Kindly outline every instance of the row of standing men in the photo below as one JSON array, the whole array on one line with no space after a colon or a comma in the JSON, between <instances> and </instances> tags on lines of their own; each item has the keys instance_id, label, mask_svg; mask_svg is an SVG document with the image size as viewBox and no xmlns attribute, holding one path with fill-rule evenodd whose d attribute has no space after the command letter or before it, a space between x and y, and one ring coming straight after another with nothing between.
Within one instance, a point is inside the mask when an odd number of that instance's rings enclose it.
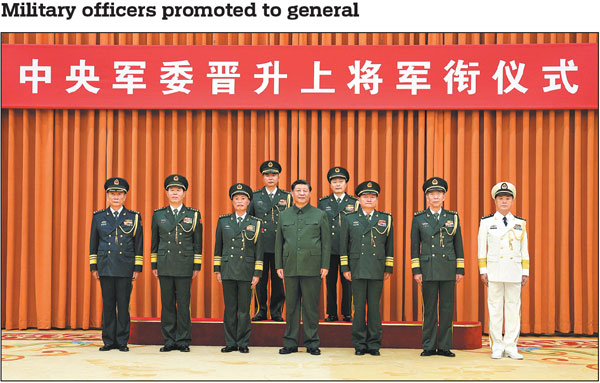
<instances>
[{"instance_id":1,"label":"row of standing men","mask_svg":"<svg viewBox=\"0 0 600 383\"><path fill-rule=\"evenodd\" d=\"M266 320L269 313L273 321L283 321L282 308L286 301L286 329L280 354L297 353L301 310L304 326L304 344L311 355L319 355L318 307L321 278L327 278L327 321L337 321L337 279L339 270L342 288L341 314L344 321L352 321L352 339L356 355L380 355L382 329L379 305L384 280L393 272L393 224L391 214L376 210L380 187L375 181L361 182L355 190L356 198L346 194L349 172L341 167L331 168L327 175L333 193L320 199L317 208L309 204L312 186L304 179L292 183L291 193L278 188L280 165L275 161L265 161L260 168L265 186L253 192L249 186L238 182L228 190L235 213L220 216L217 225L213 265L217 280L222 284L225 306L224 318L225 342L222 352L249 352L251 289L256 289L254 321ZM411 232L411 264L415 281L422 286L424 310L422 356L438 355L451 356L454 287L464 276L464 258L458 213L443 209L444 197L448 187L445 180L434 176L423 184L429 209L414 214ZM202 225L200 212L182 204L189 184L183 175L168 176L164 184L170 205L154 211L152 222L151 262L153 275L159 279L161 291L161 329L165 342L160 352L176 350L189 353L191 338L190 294L192 282L202 267ZM94 213L90 241L90 269L101 284L103 304L103 351L115 349L128 352L129 324L129 300L132 284L143 267L141 214L123 207L129 187L126 180L114 176L105 182L109 207ZM499 206L499 200L515 198L517 192L512 184L502 181L491 190L498 209L497 214L482 218L479 236L479 264L482 281L489 287L490 334L493 358L505 355L519 359L516 347L519 329L520 286L525 284L528 273L527 241L524 220L511 214L510 205ZM506 299L506 336L502 338L502 306ZM516 272L523 276L515 289L512 281ZM504 230L491 222L504 217ZM267 286L271 279L271 301L267 303ZM510 287L503 287L509 273Z\"/></svg>"}]
</instances>

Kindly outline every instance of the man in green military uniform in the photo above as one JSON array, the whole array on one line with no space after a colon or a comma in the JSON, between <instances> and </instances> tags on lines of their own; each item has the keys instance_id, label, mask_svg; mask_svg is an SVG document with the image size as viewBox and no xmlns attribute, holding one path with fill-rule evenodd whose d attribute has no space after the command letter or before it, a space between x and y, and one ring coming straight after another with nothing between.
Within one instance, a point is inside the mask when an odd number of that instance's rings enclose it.
<instances>
[{"instance_id":1,"label":"man in green military uniform","mask_svg":"<svg viewBox=\"0 0 600 383\"><path fill-rule=\"evenodd\" d=\"M108 208L94 212L92 219L90 242L90 269L94 277L100 281L103 305L102 310L102 338L104 346L100 348L100 352L115 349L125 352L130 351L127 345L130 332L130 324L129 305L132 288L132 282L142 270L143 260L143 231L141 221L141 216L138 212L126 209L123 205L129 188L128 182L124 178L112 177L105 182L104 186L109 204Z\"/></svg>"},{"instance_id":2,"label":"man in green military uniform","mask_svg":"<svg viewBox=\"0 0 600 383\"><path fill-rule=\"evenodd\" d=\"M464 259L462 239L458 213L443 209L443 204L448 187L447 182L440 177L432 177L423 183L423 187L428 205L428 209L415 213L413 218L411 232L411 265L415 281L422 286L424 313L423 320L423 351L420 356L441 355L451 357L456 355L450 351L452 344L452 323L454 308L454 298L455 284L460 282L464 276ZM439 338L438 335L438 303L439 305Z\"/></svg>"},{"instance_id":3,"label":"man in green military uniform","mask_svg":"<svg viewBox=\"0 0 600 383\"><path fill-rule=\"evenodd\" d=\"M340 265L340 230L343 213L352 213L358 210L358 200L355 198L345 193L349 179L349 173L344 167L333 167L328 171L327 176L333 194L324 197L319 200L318 208L326 212L330 223L331 239L331 254L329 271L326 278L327 292L327 312L328 316L325 321L338 321L337 308L337 291L338 269L339 269L342 291L341 312L344 321L352 321L351 310L351 293L350 282L341 276L342 272Z\"/></svg>"},{"instance_id":4,"label":"man in green military uniform","mask_svg":"<svg viewBox=\"0 0 600 383\"><path fill-rule=\"evenodd\" d=\"M217 222L214 258L214 271L218 280L222 285L225 305L224 318L224 326L226 346L220 352L230 352L238 350L242 353L249 353L248 345L251 333L250 307L252 291L258 282L263 270L262 229L262 220L247 214L247 209L252 197L252 188L242 183L236 183L228 190L235 212L231 214L222 215Z\"/></svg>"},{"instance_id":5,"label":"man in green military uniform","mask_svg":"<svg viewBox=\"0 0 600 383\"><path fill-rule=\"evenodd\" d=\"M285 296L282 280L277 276L275 267L274 252L275 239L280 212L291 206L292 198L290 193L278 188L279 176L282 168L278 162L271 160L262 163L260 169L265 186L253 192L253 197L248 209L248 213L261 219L264 223L264 236L263 240L264 252L264 272L256 288L255 315L252 320L256 321L267 320L267 311L270 311L271 319L275 321L283 321L282 312ZM267 309L267 288L269 277L271 281L271 291L269 309Z\"/></svg>"},{"instance_id":6,"label":"man in green military uniform","mask_svg":"<svg viewBox=\"0 0 600 383\"><path fill-rule=\"evenodd\" d=\"M159 351L164 352L178 349L183 352L190 352L189 345L191 341L191 326L190 303L192 279L196 277L201 268L202 258L202 229L201 216L198 210L185 206L183 202L188 186L188 180L181 175L173 174L166 178L164 185L170 205L154 211L152 223L151 262L154 276L160 279L162 309L161 314L161 328L165 341L164 345Z\"/></svg>"},{"instance_id":7,"label":"man in green military uniform","mask_svg":"<svg viewBox=\"0 0 600 383\"><path fill-rule=\"evenodd\" d=\"M392 215L387 213L375 210L380 189L380 185L373 181L365 181L357 186L355 193L359 198L360 208L357 212L348 214L343 218L341 236L341 265L344 277L351 281L354 310L354 317L352 325L352 342L355 348L355 355L363 355L367 353L376 356L380 355L382 332L382 325L380 313L380 302L383 285L383 281L389 278L393 270L393 236Z\"/></svg>"},{"instance_id":8,"label":"man in green military uniform","mask_svg":"<svg viewBox=\"0 0 600 383\"><path fill-rule=\"evenodd\" d=\"M299 332L301 313L300 306L302 306L303 340L308 352L312 355L320 355L318 329L318 309L321 280L328 274L331 247L330 243L331 237L328 225L328 219L326 213L309 204L311 187L306 180L299 179L292 184L292 191L294 199L294 206L282 212L278 223L275 247L275 262L278 276L285 281L286 293L286 328L283 339L283 348L279 349L279 354L289 354L298 351Z\"/></svg>"}]
</instances>

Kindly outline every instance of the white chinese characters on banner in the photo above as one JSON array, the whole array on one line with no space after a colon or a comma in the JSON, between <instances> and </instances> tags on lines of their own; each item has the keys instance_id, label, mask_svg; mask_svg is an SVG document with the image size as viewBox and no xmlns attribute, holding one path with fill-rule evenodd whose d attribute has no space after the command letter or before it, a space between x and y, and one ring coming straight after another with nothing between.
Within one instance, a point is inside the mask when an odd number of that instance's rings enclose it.
<instances>
[{"instance_id":1,"label":"white chinese characters on banner","mask_svg":"<svg viewBox=\"0 0 600 383\"><path fill-rule=\"evenodd\" d=\"M161 72L165 72L159 77L161 78L160 83L165 84L168 90L163 90L162 94L171 94L179 92L189 94L190 90L186 88L186 85L193 84L193 74L191 73L193 70L188 60L164 62L161 68Z\"/></svg>"},{"instance_id":2,"label":"white chinese characters on banner","mask_svg":"<svg viewBox=\"0 0 600 383\"><path fill-rule=\"evenodd\" d=\"M477 68L480 64L477 62L470 62L466 65L463 60L459 58L458 63L451 59L444 69L448 72L444 79L447 84L447 94L453 94L454 83L458 84L457 88L458 92L461 92L468 88L467 92L470 96L476 93L476 80L481 71L473 69L469 70L469 68ZM456 64L455 68L452 67Z\"/></svg>"},{"instance_id":3,"label":"white chinese characters on banner","mask_svg":"<svg viewBox=\"0 0 600 383\"><path fill-rule=\"evenodd\" d=\"M212 78L212 94L215 95L220 93L235 94L235 79L240 77L240 74L236 73L240 62L234 61L211 61L208 63L211 73L207 74L207 78Z\"/></svg>"},{"instance_id":4,"label":"white chinese characters on banner","mask_svg":"<svg viewBox=\"0 0 600 383\"><path fill-rule=\"evenodd\" d=\"M38 94L38 83L41 82L48 84L52 83L51 82L51 66L38 66L38 59L32 59L32 66L20 66L20 83L23 84L27 82L32 82L32 94Z\"/></svg>"},{"instance_id":5,"label":"white chinese characters on banner","mask_svg":"<svg viewBox=\"0 0 600 383\"><path fill-rule=\"evenodd\" d=\"M66 89L66 93L72 93L78 90L83 86L85 90L92 93L97 94L100 89L89 84L89 82L97 82L100 80L99 76L95 76L95 67L93 66L86 65L86 59L80 59L78 66L74 65L70 66L70 75L65 77L66 81L70 82L75 81L76 83L72 86Z\"/></svg>"},{"instance_id":6,"label":"white chinese characters on banner","mask_svg":"<svg viewBox=\"0 0 600 383\"><path fill-rule=\"evenodd\" d=\"M430 62L426 61L416 61L412 62L404 61L397 61L397 68L400 76L398 79L398 84L396 85L396 89L405 90L411 90L411 95L416 95L418 90L424 90L431 89L431 85L427 83L428 70L430 69ZM420 67L424 69L417 69L414 67Z\"/></svg>"},{"instance_id":7,"label":"white chinese characters on banner","mask_svg":"<svg viewBox=\"0 0 600 383\"><path fill-rule=\"evenodd\" d=\"M262 74L254 74L254 78L262 78L262 82L259 88L254 90L255 93L260 94L267 88L271 79L273 79L273 94L279 94L279 80L282 78L286 78L289 76L286 74L280 74L279 69L279 62L278 60L260 64L256 64L257 68L262 70ZM273 66L273 73L269 73L269 68Z\"/></svg>"},{"instance_id":8,"label":"white chinese characters on banner","mask_svg":"<svg viewBox=\"0 0 600 383\"><path fill-rule=\"evenodd\" d=\"M557 73L545 74L544 78L549 80L549 85L543 88L543 92L548 92L561 89L561 84L556 83L559 77L560 77L562 84L569 93L574 94L578 91L579 86L575 84L571 85L568 80L566 72L571 71L577 71L578 67L574 65L574 61L569 59L567 67L566 63L566 59L561 58L559 62L559 66L543 66L542 69L543 72L559 72Z\"/></svg>"},{"instance_id":9,"label":"white chinese characters on banner","mask_svg":"<svg viewBox=\"0 0 600 383\"><path fill-rule=\"evenodd\" d=\"M128 94L133 94L134 89L146 89L146 85L144 82L143 77L136 77L136 75L143 75L146 67L146 62L142 61L114 61L114 68L117 75L115 79L116 83L112 85L112 89L126 89ZM139 69L133 69L137 67Z\"/></svg>"},{"instance_id":10,"label":"white chinese characters on banner","mask_svg":"<svg viewBox=\"0 0 600 383\"><path fill-rule=\"evenodd\" d=\"M360 85L362 84L364 90L369 90L371 94L377 94L379 91L379 84L383 82L377 73L382 65L380 64L372 64L371 60L366 60L363 66L361 68L359 60L355 60L354 65L348 66L350 74L354 76L353 80L347 83L348 88L350 89L354 88L354 94L360 94Z\"/></svg>"},{"instance_id":11,"label":"white chinese characters on banner","mask_svg":"<svg viewBox=\"0 0 600 383\"><path fill-rule=\"evenodd\" d=\"M492 78L497 81L497 94L508 93L514 89L515 89L524 94L529 90L519 83L524 73L525 63L519 63L518 68L514 60L510 60L510 66L508 66L504 60L500 60L497 69ZM504 77L503 72L505 73L506 77L510 84L510 85L504 88ZM516 70L517 71L516 76L513 76L513 72Z\"/></svg>"},{"instance_id":12,"label":"white chinese characters on banner","mask_svg":"<svg viewBox=\"0 0 600 383\"><path fill-rule=\"evenodd\" d=\"M321 88L320 86L321 76L332 76L332 70L321 70L320 67L321 61L314 61L313 80L313 88L302 88L300 93L335 93L335 89L331 88Z\"/></svg>"}]
</instances>

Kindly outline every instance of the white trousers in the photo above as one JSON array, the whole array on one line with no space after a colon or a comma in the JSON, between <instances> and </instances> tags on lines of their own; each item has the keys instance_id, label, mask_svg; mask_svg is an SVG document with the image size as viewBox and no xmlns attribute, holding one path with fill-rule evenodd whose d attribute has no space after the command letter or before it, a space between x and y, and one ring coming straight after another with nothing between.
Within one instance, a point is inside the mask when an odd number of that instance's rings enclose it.
<instances>
[{"instance_id":1,"label":"white trousers","mask_svg":"<svg viewBox=\"0 0 600 383\"><path fill-rule=\"evenodd\" d=\"M492 351L499 350L503 351L509 349L516 350L517 341L520 333L520 317L521 295L521 283L507 282L490 282L488 284L489 329ZM503 318L505 330L504 339L502 336Z\"/></svg>"}]
</instances>

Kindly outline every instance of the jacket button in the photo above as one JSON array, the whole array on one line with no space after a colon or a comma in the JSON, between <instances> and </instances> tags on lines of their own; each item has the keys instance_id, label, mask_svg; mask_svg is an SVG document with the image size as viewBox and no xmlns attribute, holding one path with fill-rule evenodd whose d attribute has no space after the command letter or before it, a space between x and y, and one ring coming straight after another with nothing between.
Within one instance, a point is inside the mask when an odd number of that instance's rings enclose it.
<instances>
[{"instance_id":1,"label":"jacket button","mask_svg":"<svg viewBox=\"0 0 600 383\"><path fill-rule=\"evenodd\" d=\"M332 236L336 234L335 233L331 233Z\"/></svg>"},{"instance_id":2,"label":"jacket button","mask_svg":"<svg viewBox=\"0 0 600 383\"><path fill-rule=\"evenodd\" d=\"M182 252L180 249L179 253L181 254Z\"/></svg>"},{"instance_id":3,"label":"jacket button","mask_svg":"<svg viewBox=\"0 0 600 383\"><path fill-rule=\"evenodd\" d=\"M432 235L432 239L436 236Z\"/></svg>"},{"instance_id":4,"label":"jacket button","mask_svg":"<svg viewBox=\"0 0 600 383\"><path fill-rule=\"evenodd\" d=\"M122 242L121 244L120 242L120 246L123 246Z\"/></svg>"},{"instance_id":5,"label":"jacket button","mask_svg":"<svg viewBox=\"0 0 600 383\"><path fill-rule=\"evenodd\" d=\"M444 257L445 257L445 254L441 255Z\"/></svg>"},{"instance_id":6,"label":"jacket button","mask_svg":"<svg viewBox=\"0 0 600 383\"><path fill-rule=\"evenodd\" d=\"M169 235L171 235L171 232L169 232Z\"/></svg>"},{"instance_id":7,"label":"jacket button","mask_svg":"<svg viewBox=\"0 0 600 383\"><path fill-rule=\"evenodd\" d=\"M244 257L240 255L240 259L242 259Z\"/></svg>"},{"instance_id":8,"label":"jacket button","mask_svg":"<svg viewBox=\"0 0 600 383\"><path fill-rule=\"evenodd\" d=\"M431 248L432 246L432 248L436 246L432 244Z\"/></svg>"},{"instance_id":9,"label":"jacket button","mask_svg":"<svg viewBox=\"0 0 600 383\"><path fill-rule=\"evenodd\" d=\"M124 235L120 235L121 239L123 236Z\"/></svg>"},{"instance_id":10,"label":"jacket button","mask_svg":"<svg viewBox=\"0 0 600 383\"><path fill-rule=\"evenodd\" d=\"M108 245L110 246L111 244L109 241Z\"/></svg>"},{"instance_id":11,"label":"jacket button","mask_svg":"<svg viewBox=\"0 0 600 383\"><path fill-rule=\"evenodd\" d=\"M230 257L233 257L233 255L230 255Z\"/></svg>"},{"instance_id":12,"label":"jacket button","mask_svg":"<svg viewBox=\"0 0 600 383\"><path fill-rule=\"evenodd\" d=\"M110 254L111 252L109 249L108 253Z\"/></svg>"},{"instance_id":13,"label":"jacket button","mask_svg":"<svg viewBox=\"0 0 600 383\"><path fill-rule=\"evenodd\" d=\"M170 253L170 250L168 250L168 253Z\"/></svg>"},{"instance_id":14,"label":"jacket button","mask_svg":"<svg viewBox=\"0 0 600 383\"><path fill-rule=\"evenodd\" d=\"M234 249L233 245L231 248L232 249Z\"/></svg>"},{"instance_id":15,"label":"jacket button","mask_svg":"<svg viewBox=\"0 0 600 383\"><path fill-rule=\"evenodd\" d=\"M183 242L179 242L179 245L183 244L181 243Z\"/></svg>"},{"instance_id":16,"label":"jacket button","mask_svg":"<svg viewBox=\"0 0 600 383\"><path fill-rule=\"evenodd\" d=\"M122 250L120 253L121 254L123 254Z\"/></svg>"},{"instance_id":17,"label":"jacket button","mask_svg":"<svg viewBox=\"0 0 600 383\"><path fill-rule=\"evenodd\" d=\"M234 237L233 239L232 237L232 242L235 241Z\"/></svg>"},{"instance_id":18,"label":"jacket button","mask_svg":"<svg viewBox=\"0 0 600 383\"><path fill-rule=\"evenodd\" d=\"M335 228L334 224L333 226L332 224L332 228Z\"/></svg>"},{"instance_id":19,"label":"jacket button","mask_svg":"<svg viewBox=\"0 0 600 383\"><path fill-rule=\"evenodd\" d=\"M432 254L432 257L435 257L435 254Z\"/></svg>"}]
</instances>

